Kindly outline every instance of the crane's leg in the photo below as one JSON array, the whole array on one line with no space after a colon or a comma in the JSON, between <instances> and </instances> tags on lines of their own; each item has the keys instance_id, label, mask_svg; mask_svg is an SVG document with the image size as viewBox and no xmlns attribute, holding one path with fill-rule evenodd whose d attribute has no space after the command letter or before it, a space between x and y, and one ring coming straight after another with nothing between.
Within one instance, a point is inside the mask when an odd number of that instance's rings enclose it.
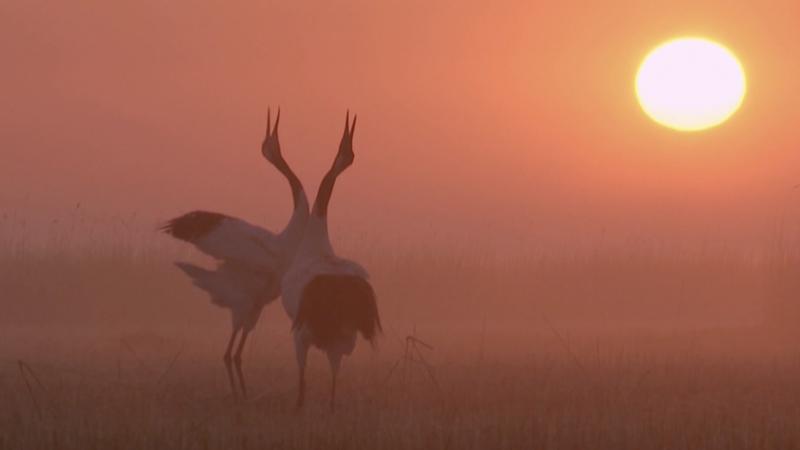
<instances>
[{"instance_id":1,"label":"crane's leg","mask_svg":"<svg viewBox=\"0 0 800 450\"><path fill-rule=\"evenodd\" d=\"M224 360L229 381L234 398L238 397L237 396L237 392L233 376L232 368L232 364L231 351L235 340L239 332L239 328L234 328L233 332L228 343L223 359Z\"/></svg>"},{"instance_id":2,"label":"crane's leg","mask_svg":"<svg viewBox=\"0 0 800 450\"><path fill-rule=\"evenodd\" d=\"M335 407L336 387L339 370L340 368L342 355L335 353L328 353L328 356L331 369L332 378L331 389L330 406L331 412L335 411Z\"/></svg>"},{"instance_id":3,"label":"crane's leg","mask_svg":"<svg viewBox=\"0 0 800 450\"><path fill-rule=\"evenodd\" d=\"M233 359L234 361L237 374L239 381L242 394L243 398L246 399L247 395L244 378L241 365L242 361L242 353L249 331L245 329L243 332Z\"/></svg>"},{"instance_id":4,"label":"crane's leg","mask_svg":"<svg viewBox=\"0 0 800 450\"><path fill-rule=\"evenodd\" d=\"M297 331L294 335L294 339L296 355L298 366L298 392L297 403L296 405L298 409L302 408L304 404L306 383L305 382L305 370L307 355L309 347L309 343L302 337L302 331Z\"/></svg>"}]
</instances>

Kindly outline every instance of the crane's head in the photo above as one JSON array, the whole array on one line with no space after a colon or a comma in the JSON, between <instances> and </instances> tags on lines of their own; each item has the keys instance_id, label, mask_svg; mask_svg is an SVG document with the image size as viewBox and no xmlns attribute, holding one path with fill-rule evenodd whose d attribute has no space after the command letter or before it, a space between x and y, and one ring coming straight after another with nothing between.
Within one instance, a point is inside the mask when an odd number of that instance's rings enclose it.
<instances>
[{"instance_id":1,"label":"crane's head","mask_svg":"<svg viewBox=\"0 0 800 450\"><path fill-rule=\"evenodd\" d=\"M353 137L357 119L355 115L351 125L349 121L349 110L346 116L346 120L343 134L337 155L334 161L333 169L337 174L342 172L352 164L354 160L354 155L352 145L353 141Z\"/></svg>"},{"instance_id":2,"label":"crane's head","mask_svg":"<svg viewBox=\"0 0 800 450\"><path fill-rule=\"evenodd\" d=\"M278 111L275 123L273 129L271 126L271 114L268 108L267 126L266 135L262 145L262 153L265 158L274 165L283 162L278 135L278 128L280 117L280 108Z\"/></svg>"}]
</instances>

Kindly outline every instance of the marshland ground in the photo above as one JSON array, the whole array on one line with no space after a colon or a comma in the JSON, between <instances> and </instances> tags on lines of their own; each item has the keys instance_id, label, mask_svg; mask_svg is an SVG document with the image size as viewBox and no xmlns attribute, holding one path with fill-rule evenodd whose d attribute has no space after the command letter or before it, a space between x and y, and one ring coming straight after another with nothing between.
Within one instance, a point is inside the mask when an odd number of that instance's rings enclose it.
<instances>
[{"instance_id":1,"label":"marshland ground","mask_svg":"<svg viewBox=\"0 0 800 450\"><path fill-rule=\"evenodd\" d=\"M432 252L403 248L377 250L355 240L341 244L342 253L359 258L372 271L385 331L376 349L362 342L343 368L337 412L327 410L328 368L321 352L311 353L307 409L294 410L296 374L288 321L278 301L266 309L243 361L250 386L250 400L235 403L229 391L221 357L229 330L227 313L215 307L172 266L173 260L198 258L192 250L158 237L132 238L121 232L119 239L76 241L64 236L33 242L16 237L5 241L0 256L0 449L278 448L549 448L556 449L787 448L800 447L800 348L797 330L800 261L784 245L758 257L713 251L689 253L667 250L532 256L505 260L463 252ZM407 335L414 335L432 346L405 358Z\"/></svg>"}]
</instances>

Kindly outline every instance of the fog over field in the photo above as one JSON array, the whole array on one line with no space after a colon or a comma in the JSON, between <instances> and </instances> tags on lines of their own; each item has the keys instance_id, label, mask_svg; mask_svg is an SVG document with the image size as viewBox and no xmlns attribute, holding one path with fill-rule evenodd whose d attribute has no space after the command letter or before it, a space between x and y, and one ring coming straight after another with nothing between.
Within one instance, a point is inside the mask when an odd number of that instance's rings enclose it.
<instances>
[{"instance_id":1,"label":"fog over field","mask_svg":"<svg viewBox=\"0 0 800 450\"><path fill-rule=\"evenodd\" d=\"M110 236L117 244L73 244L67 236L44 242L4 242L2 262L3 318L0 350L1 446L5 448L193 448L308 447L373 448L791 448L799 443L796 380L800 372L796 342L797 258L787 254L754 260L731 255L670 253L668 249L622 254L531 254L527 259L499 260L473 252L432 252L413 247L376 250L358 240L342 240L341 251L362 261L372 272L385 330L375 350L362 344L343 366L339 407L334 415L326 408L327 364L319 351L310 352L308 407L300 414L294 408L295 372L289 322L278 302L267 307L243 358L252 394L249 402L235 402L230 395L221 358L229 328L228 314L214 306L171 264L174 259L200 260L193 251L160 237L143 237L123 231ZM406 348L409 334L431 345Z\"/></svg>"},{"instance_id":2,"label":"fog over field","mask_svg":"<svg viewBox=\"0 0 800 450\"><path fill-rule=\"evenodd\" d=\"M291 448L771 449L800 447L800 187L800 112L800 3L736 5L714 0L654 4L505 1L274 2L49 1L0 1L0 352L0 449ZM278 232L289 222L294 200L285 178L262 147L268 108L281 111L280 150L312 201L339 148L345 112L359 116L353 144L354 162L336 182L327 219L335 254L357 261L370 273L383 330L372 347L361 339L341 367L335 413L328 406L331 374L325 353L310 349L305 409L294 408L299 385L291 322L279 299L265 307L241 357L250 390L247 400L233 395L222 357L231 334L231 314L217 306L174 263L179 260L213 269L215 260L162 231L166 222L196 209L224 213ZM679 133L652 122L637 102L633 80L641 60L657 43L682 35L711 37L736 52L747 77L747 93L740 109L720 126L697 133Z\"/></svg>"}]
</instances>

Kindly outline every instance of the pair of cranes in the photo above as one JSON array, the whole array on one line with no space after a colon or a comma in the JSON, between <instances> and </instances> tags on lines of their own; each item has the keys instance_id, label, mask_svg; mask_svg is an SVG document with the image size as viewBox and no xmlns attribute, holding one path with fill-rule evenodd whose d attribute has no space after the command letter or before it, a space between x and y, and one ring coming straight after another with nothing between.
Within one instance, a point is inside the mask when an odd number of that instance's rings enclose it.
<instances>
[{"instance_id":1,"label":"pair of cranes","mask_svg":"<svg viewBox=\"0 0 800 450\"><path fill-rule=\"evenodd\" d=\"M305 397L305 367L309 347L314 346L327 353L332 375L330 406L334 407L338 373L343 356L352 353L359 333L372 344L381 329L375 294L369 282L367 271L356 262L337 257L330 243L327 222L328 206L335 182L339 175L353 163L354 157L352 146L357 117L350 123L348 112L342 137L336 157L321 183L311 210L302 184L283 157L278 136L279 110L273 127L268 109L266 137L262 145L262 155L289 181L294 207L288 226L277 234L243 220L214 212L194 211L168 221L161 229L173 237L188 242L218 261L214 271L183 262L175 264L190 277L195 285L208 293L213 303L230 310L232 318L232 332L225 351L224 360L230 385L235 397L238 389L245 398L247 392L241 364L241 355L249 333L253 330L264 307L281 296L284 308L292 322L292 332L298 367L298 388L297 407L303 407Z\"/></svg>"}]
</instances>

